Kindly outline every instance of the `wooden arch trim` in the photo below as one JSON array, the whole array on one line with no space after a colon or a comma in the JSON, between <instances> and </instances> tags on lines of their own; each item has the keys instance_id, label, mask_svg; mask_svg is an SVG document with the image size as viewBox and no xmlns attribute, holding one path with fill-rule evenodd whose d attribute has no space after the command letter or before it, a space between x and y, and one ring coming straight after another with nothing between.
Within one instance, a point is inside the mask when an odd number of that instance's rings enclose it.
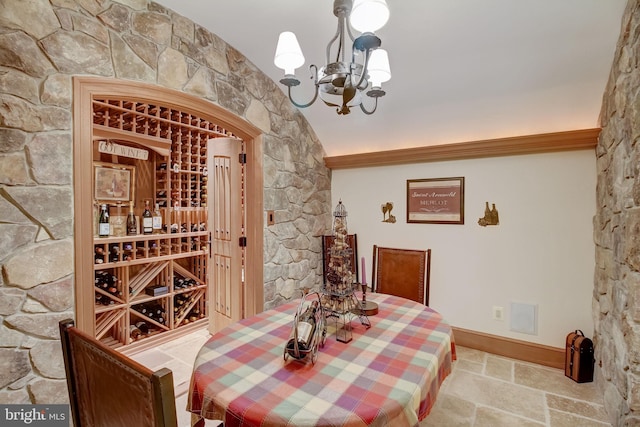
<instances>
[{"instance_id":1,"label":"wooden arch trim","mask_svg":"<svg viewBox=\"0 0 640 427\"><path fill-rule=\"evenodd\" d=\"M248 166L245 173L245 200L251 201L251 206L246 208L246 225L245 232L247 237L244 299L245 317L262 311L264 303L263 274L263 150L262 132L255 126L233 113L204 99L172 89L141 82L98 77L74 76L73 87L74 205L75 259L75 283L93 283L93 253L89 249L93 244L93 231L91 204L86 202L86 198L92 198L92 165L93 155L91 142L93 135L92 104L94 97L135 100L186 110L220 124L244 141ZM75 305L77 326L82 330L91 332L93 327L93 315L92 308L81 301L93 300L93 288L85 286L76 286ZM88 300L86 292L91 293Z\"/></svg>"}]
</instances>

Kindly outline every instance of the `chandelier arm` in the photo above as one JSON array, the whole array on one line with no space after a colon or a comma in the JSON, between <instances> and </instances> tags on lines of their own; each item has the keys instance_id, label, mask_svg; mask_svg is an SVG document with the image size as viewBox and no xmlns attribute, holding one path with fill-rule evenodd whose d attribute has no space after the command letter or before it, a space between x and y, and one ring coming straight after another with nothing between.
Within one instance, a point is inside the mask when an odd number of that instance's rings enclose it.
<instances>
[{"instance_id":1,"label":"chandelier arm","mask_svg":"<svg viewBox=\"0 0 640 427\"><path fill-rule=\"evenodd\" d=\"M365 90L368 84L362 87L361 86L364 80L365 82L368 72L368 66L371 53L371 49L366 49L365 52L365 60L364 62L362 74L358 82L355 86L358 90ZM353 50L353 54L355 57L355 47Z\"/></svg>"},{"instance_id":2,"label":"chandelier arm","mask_svg":"<svg viewBox=\"0 0 640 427\"><path fill-rule=\"evenodd\" d=\"M340 62L342 57L343 58L346 54L345 43L346 43L344 35L345 22L345 18L339 18L339 36L338 49L336 53L336 62Z\"/></svg>"},{"instance_id":3,"label":"chandelier arm","mask_svg":"<svg viewBox=\"0 0 640 427\"><path fill-rule=\"evenodd\" d=\"M331 47L333 43L337 40L340 35L340 22L339 20L337 29L335 34L332 39L328 42L326 49L326 62L327 64L332 62L330 57L331 53Z\"/></svg>"},{"instance_id":4,"label":"chandelier arm","mask_svg":"<svg viewBox=\"0 0 640 427\"><path fill-rule=\"evenodd\" d=\"M313 98L308 103L304 104L300 104L293 100L291 92L291 86L288 86L288 98L292 104L299 108L304 108L308 107L313 104L316 100L319 94L319 88L317 76L318 75L317 68L313 63L310 67L312 77L314 80L315 92Z\"/></svg>"},{"instance_id":5,"label":"chandelier arm","mask_svg":"<svg viewBox=\"0 0 640 427\"><path fill-rule=\"evenodd\" d=\"M377 107L378 98L377 97L373 99L375 99L375 102L373 110L369 111L365 109L364 104L363 102L360 103L360 107L363 112L368 115L371 115L376 111Z\"/></svg>"}]
</instances>

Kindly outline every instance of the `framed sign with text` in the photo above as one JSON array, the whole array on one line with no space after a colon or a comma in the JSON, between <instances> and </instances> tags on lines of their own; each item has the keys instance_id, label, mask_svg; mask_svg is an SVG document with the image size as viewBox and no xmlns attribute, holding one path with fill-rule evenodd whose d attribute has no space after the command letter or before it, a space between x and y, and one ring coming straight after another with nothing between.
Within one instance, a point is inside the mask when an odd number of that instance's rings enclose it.
<instances>
[{"instance_id":1,"label":"framed sign with text","mask_svg":"<svg viewBox=\"0 0 640 427\"><path fill-rule=\"evenodd\" d=\"M407 180L407 223L461 224L464 224L464 177L453 177L451 178L442 178Z\"/></svg>"}]
</instances>

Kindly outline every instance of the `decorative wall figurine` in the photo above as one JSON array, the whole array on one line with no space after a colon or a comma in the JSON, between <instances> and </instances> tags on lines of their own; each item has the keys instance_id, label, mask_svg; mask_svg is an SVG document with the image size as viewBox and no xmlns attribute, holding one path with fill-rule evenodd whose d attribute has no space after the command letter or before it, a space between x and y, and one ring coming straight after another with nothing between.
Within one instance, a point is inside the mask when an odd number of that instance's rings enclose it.
<instances>
[{"instance_id":1,"label":"decorative wall figurine","mask_svg":"<svg viewBox=\"0 0 640 427\"><path fill-rule=\"evenodd\" d=\"M499 215L494 202L491 209L489 207L489 203L485 201L485 212L484 217L479 218L478 223L480 226L495 225L499 225Z\"/></svg>"},{"instance_id":2,"label":"decorative wall figurine","mask_svg":"<svg viewBox=\"0 0 640 427\"><path fill-rule=\"evenodd\" d=\"M383 218L382 222L393 223L397 222L396 221L396 217L395 216L391 214L391 212L393 208L393 204L392 202L388 202L386 203L381 205L382 212L383 214ZM388 213L388 218L387 216Z\"/></svg>"}]
</instances>

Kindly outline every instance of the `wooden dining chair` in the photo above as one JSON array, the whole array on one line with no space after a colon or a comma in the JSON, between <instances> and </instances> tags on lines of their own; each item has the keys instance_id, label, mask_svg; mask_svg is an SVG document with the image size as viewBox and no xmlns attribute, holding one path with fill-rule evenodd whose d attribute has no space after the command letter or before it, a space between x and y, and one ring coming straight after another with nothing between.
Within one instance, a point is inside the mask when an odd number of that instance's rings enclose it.
<instances>
[{"instance_id":1,"label":"wooden dining chair","mask_svg":"<svg viewBox=\"0 0 640 427\"><path fill-rule=\"evenodd\" d=\"M155 372L118 352L76 328L72 319L61 320L59 324L73 423L75 427L98 427L102 426L127 427L177 427L177 419L172 371L165 367Z\"/></svg>"},{"instance_id":2,"label":"wooden dining chair","mask_svg":"<svg viewBox=\"0 0 640 427\"><path fill-rule=\"evenodd\" d=\"M373 250L372 276L371 287L374 292L390 294L406 298L428 306L429 300L431 249L421 250L400 249L381 247L374 245Z\"/></svg>"}]
</instances>

